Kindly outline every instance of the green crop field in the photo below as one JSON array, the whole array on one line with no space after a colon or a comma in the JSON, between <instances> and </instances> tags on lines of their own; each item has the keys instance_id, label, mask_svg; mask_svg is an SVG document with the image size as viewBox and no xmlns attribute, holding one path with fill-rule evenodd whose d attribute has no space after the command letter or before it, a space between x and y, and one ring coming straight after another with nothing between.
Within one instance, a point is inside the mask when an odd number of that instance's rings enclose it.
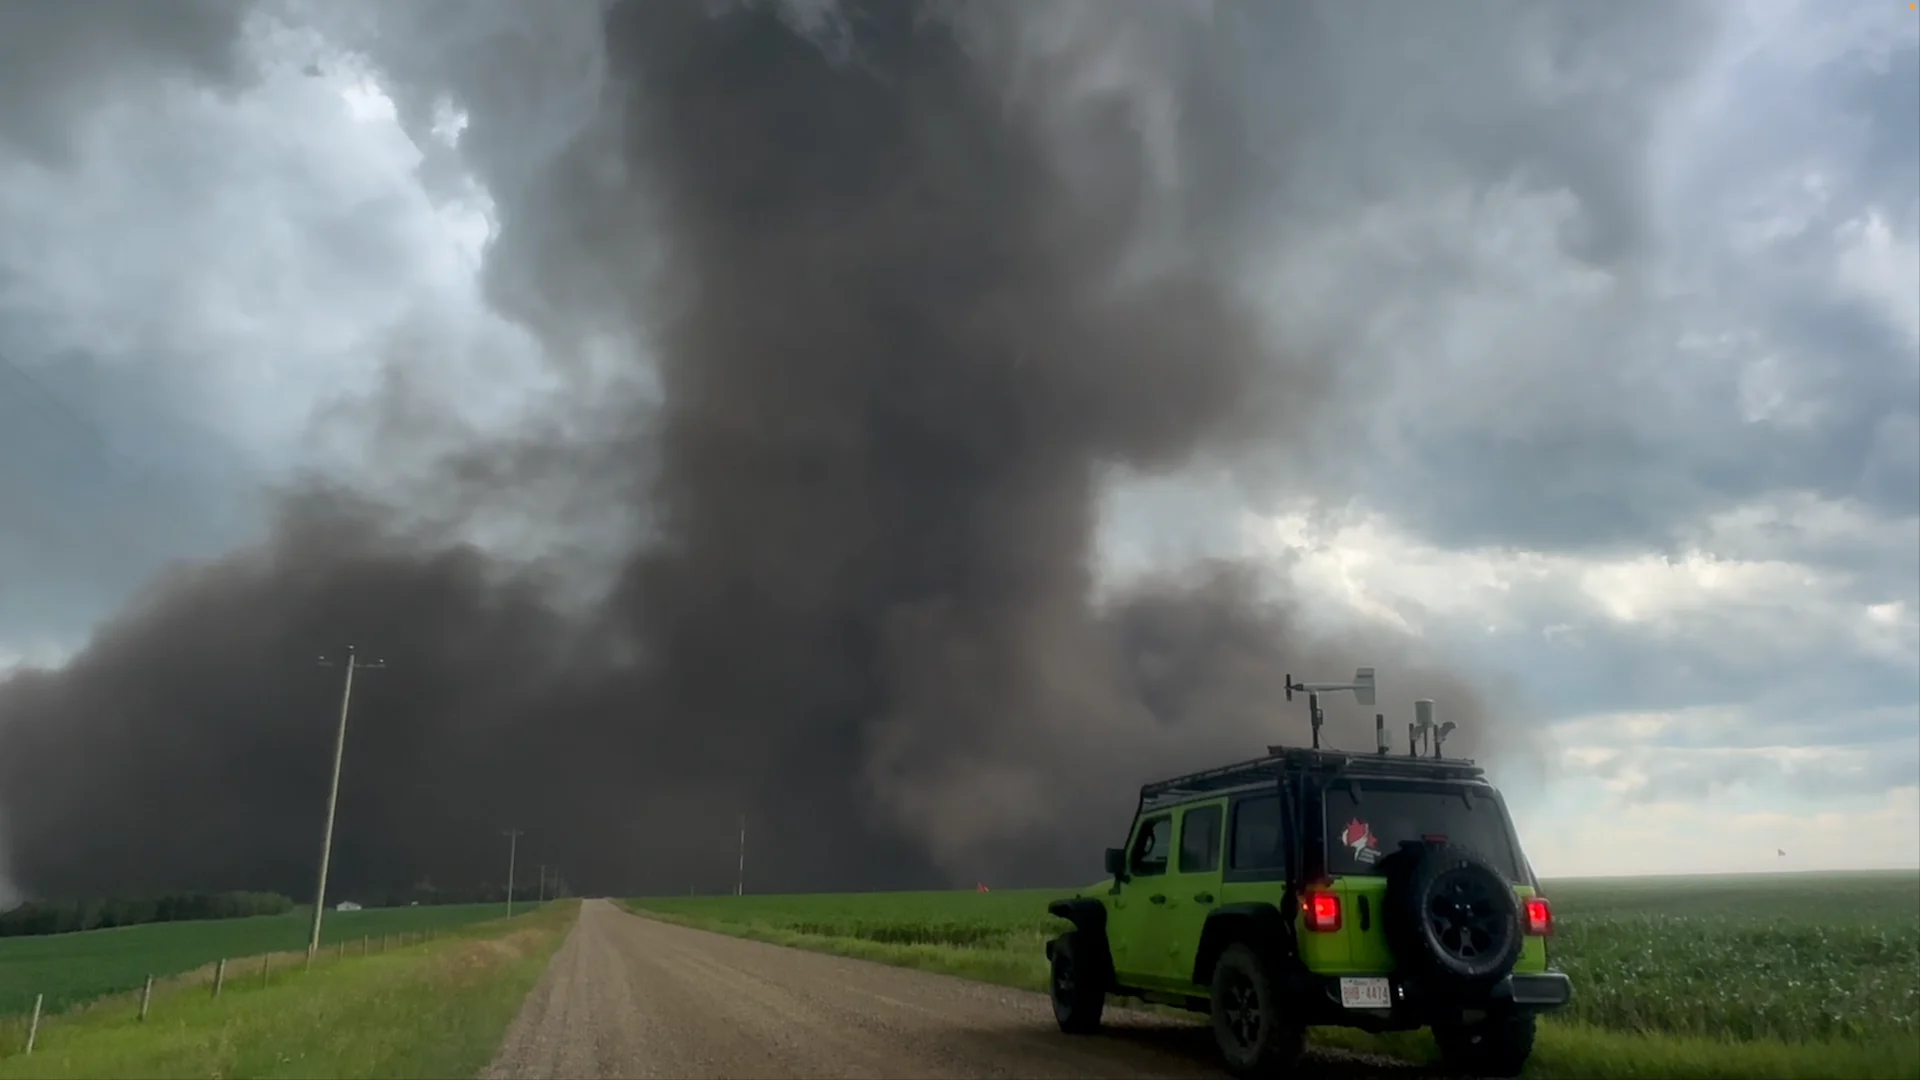
<instances>
[{"instance_id":1,"label":"green crop field","mask_svg":"<svg viewBox=\"0 0 1920 1080\"><path fill-rule=\"evenodd\" d=\"M116 995L42 1023L32 1056L23 1053L27 1024L22 1016L0 1019L0 1079L86 1077L452 1077L477 1075L492 1058L508 1025L578 913L578 901L560 900L525 918L516 903L515 918L446 925L432 941L338 959L329 956L304 972L298 952L279 956L284 964L276 978L232 978L218 998L183 980L156 991L152 1019L140 1021L136 995Z\"/></svg>"},{"instance_id":2,"label":"green crop field","mask_svg":"<svg viewBox=\"0 0 1920 1080\"><path fill-rule=\"evenodd\" d=\"M148 974L164 977L190 971L218 960L305 949L311 923L311 908L282 915L222 920L171 922L56 935L0 938L0 1018L30 1010L36 994L45 994L44 1009L51 1013L116 992L140 988ZM322 943L359 942L361 938L448 928L504 916L503 903L409 907L326 913ZM536 904L515 903L515 913L535 910Z\"/></svg>"},{"instance_id":3,"label":"green crop field","mask_svg":"<svg viewBox=\"0 0 1920 1080\"><path fill-rule=\"evenodd\" d=\"M1548 882L1558 921L1552 961L1576 979L1575 1001L1542 1033L1540 1075L1843 1076L1920 1076L1920 872L1851 874L1622 879ZM1072 890L642 899L630 907L723 932L1034 988L1045 986L1044 941L1065 927L1044 912L1045 901ZM1419 1056L1411 1037L1392 1037L1383 1048ZM1346 1033L1329 1033L1324 1041L1355 1046Z\"/></svg>"},{"instance_id":4,"label":"green crop field","mask_svg":"<svg viewBox=\"0 0 1920 1080\"><path fill-rule=\"evenodd\" d=\"M1569 1015L1609 1029L1803 1041L1827 1038L1920 1041L1920 874L1850 874L1562 882L1552 894L1562 915L1554 958L1576 981L1578 995Z\"/></svg>"}]
</instances>

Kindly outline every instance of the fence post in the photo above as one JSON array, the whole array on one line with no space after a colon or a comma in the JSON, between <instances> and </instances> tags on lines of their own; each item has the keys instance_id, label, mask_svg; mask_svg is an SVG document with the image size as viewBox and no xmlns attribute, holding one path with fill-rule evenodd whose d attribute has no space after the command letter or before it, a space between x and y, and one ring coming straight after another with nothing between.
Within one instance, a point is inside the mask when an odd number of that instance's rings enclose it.
<instances>
[{"instance_id":1,"label":"fence post","mask_svg":"<svg viewBox=\"0 0 1920 1080\"><path fill-rule=\"evenodd\" d=\"M147 1019L151 998L154 978L150 973L146 978L142 993L139 1014L139 1020L143 1022Z\"/></svg>"},{"instance_id":2,"label":"fence post","mask_svg":"<svg viewBox=\"0 0 1920 1080\"><path fill-rule=\"evenodd\" d=\"M223 958L217 962L212 991L213 996L217 998L221 993L224 981L224 976L227 964L227 960Z\"/></svg>"},{"instance_id":3,"label":"fence post","mask_svg":"<svg viewBox=\"0 0 1920 1080\"><path fill-rule=\"evenodd\" d=\"M337 959L344 959L346 942L344 938L337 943L336 952Z\"/></svg>"},{"instance_id":4,"label":"fence post","mask_svg":"<svg viewBox=\"0 0 1920 1080\"><path fill-rule=\"evenodd\" d=\"M29 1057L33 1052L37 1036L37 1031L42 1014L43 994L36 995L25 1046L25 1054Z\"/></svg>"},{"instance_id":5,"label":"fence post","mask_svg":"<svg viewBox=\"0 0 1920 1080\"><path fill-rule=\"evenodd\" d=\"M362 950L362 955L363 957L369 954L370 940L370 936L366 935L363 935Z\"/></svg>"},{"instance_id":6,"label":"fence post","mask_svg":"<svg viewBox=\"0 0 1920 1080\"><path fill-rule=\"evenodd\" d=\"M263 954L262 958L261 973L263 987L267 986L269 982L269 966L271 954Z\"/></svg>"}]
</instances>

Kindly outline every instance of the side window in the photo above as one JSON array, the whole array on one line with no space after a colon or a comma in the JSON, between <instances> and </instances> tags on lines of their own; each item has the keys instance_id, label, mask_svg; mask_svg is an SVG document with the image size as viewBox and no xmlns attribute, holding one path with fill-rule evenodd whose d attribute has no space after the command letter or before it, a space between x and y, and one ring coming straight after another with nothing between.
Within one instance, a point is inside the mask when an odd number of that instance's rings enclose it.
<instances>
[{"instance_id":1,"label":"side window","mask_svg":"<svg viewBox=\"0 0 1920 1080\"><path fill-rule=\"evenodd\" d=\"M1173 822L1171 816L1163 816L1142 822L1129 855L1129 872L1136 876L1150 876L1164 873L1167 869L1173 835Z\"/></svg>"},{"instance_id":2,"label":"side window","mask_svg":"<svg viewBox=\"0 0 1920 1080\"><path fill-rule=\"evenodd\" d=\"M1222 809L1218 804L1192 809L1183 814L1181 822L1179 868L1180 873L1214 872L1220 868Z\"/></svg>"},{"instance_id":3,"label":"side window","mask_svg":"<svg viewBox=\"0 0 1920 1080\"><path fill-rule=\"evenodd\" d=\"M1238 802L1233 808L1229 868L1236 870L1260 870L1281 868L1285 865L1281 850L1281 820L1279 795L1274 794L1249 797Z\"/></svg>"}]
</instances>

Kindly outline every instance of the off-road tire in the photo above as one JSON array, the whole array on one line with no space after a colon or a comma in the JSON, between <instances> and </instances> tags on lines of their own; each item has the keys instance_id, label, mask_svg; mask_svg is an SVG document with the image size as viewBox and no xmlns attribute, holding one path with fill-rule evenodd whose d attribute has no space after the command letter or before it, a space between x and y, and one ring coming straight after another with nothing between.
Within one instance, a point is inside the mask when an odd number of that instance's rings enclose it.
<instances>
[{"instance_id":1,"label":"off-road tire","mask_svg":"<svg viewBox=\"0 0 1920 1080\"><path fill-rule=\"evenodd\" d=\"M1074 930L1054 939L1051 959L1050 995L1056 1020L1061 1031L1068 1034L1090 1034L1099 1031L1106 999L1105 948L1086 931Z\"/></svg>"},{"instance_id":2,"label":"off-road tire","mask_svg":"<svg viewBox=\"0 0 1920 1080\"><path fill-rule=\"evenodd\" d=\"M1282 1005L1273 971L1248 944L1235 942L1224 951L1217 962L1211 985L1211 1017L1214 1037L1230 1073L1244 1080L1264 1080L1287 1073L1305 1051L1305 1027L1287 1022L1279 1015Z\"/></svg>"},{"instance_id":3,"label":"off-road tire","mask_svg":"<svg viewBox=\"0 0 1920 1080\"><path fill-rule=\"evenodd\" d=\"M1519 904L1510 884L1488 861L1468 848L1456 845L1423 846L1396 854L1390 870L1383 912L1389 944L1402 968L1443 994L1471 994L1489 990L1514 969L1524 945Z\"/></svg>"},{"instance_id":4,"label":"off-road tire","mask_svg":"<svg viewBox=\"0 0 1920 1080\"><path fill-rule=\"evenodd\" d=\"M1535 1015L1527 1012L1496 1012L1480 1022L1469 1025L1455 1024L1435 1027L1433 1031L1443 1064L1450 1073L1465 1076L1496 1078L1520 1077L1534 1046L1537 1025Z\"/></svg>"}]
</instances>

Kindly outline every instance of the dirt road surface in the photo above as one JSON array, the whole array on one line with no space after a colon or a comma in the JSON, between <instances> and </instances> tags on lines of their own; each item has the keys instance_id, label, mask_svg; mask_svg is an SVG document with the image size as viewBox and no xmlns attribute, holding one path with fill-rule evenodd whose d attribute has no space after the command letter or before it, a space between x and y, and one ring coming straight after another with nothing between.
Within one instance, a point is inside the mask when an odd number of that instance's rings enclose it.
<instances>
[{"instance_id":1,"label":"dirt road surface","mask_svg":"<svg viewBox=\"0 0 1920 1080\"><path fill-rule=\"evenodd\" d=\"M623 1077L698 1078L897 1078L914 1077L1123 1078L1224 1076L1210 1058L1211 1036L1203 1025L1131 1010L1108 1009L1109 1029L1101 1035L1072 1037L1058 1033L1046 997L944 976L727 937L633 916L605 900L584 902L576 924L521 1010L485 1079ZM1348 1077L1408 1074L1407 1066L1377 1059L1320 1056L1307 1074Z\"/></svg>"}]
</instances>

